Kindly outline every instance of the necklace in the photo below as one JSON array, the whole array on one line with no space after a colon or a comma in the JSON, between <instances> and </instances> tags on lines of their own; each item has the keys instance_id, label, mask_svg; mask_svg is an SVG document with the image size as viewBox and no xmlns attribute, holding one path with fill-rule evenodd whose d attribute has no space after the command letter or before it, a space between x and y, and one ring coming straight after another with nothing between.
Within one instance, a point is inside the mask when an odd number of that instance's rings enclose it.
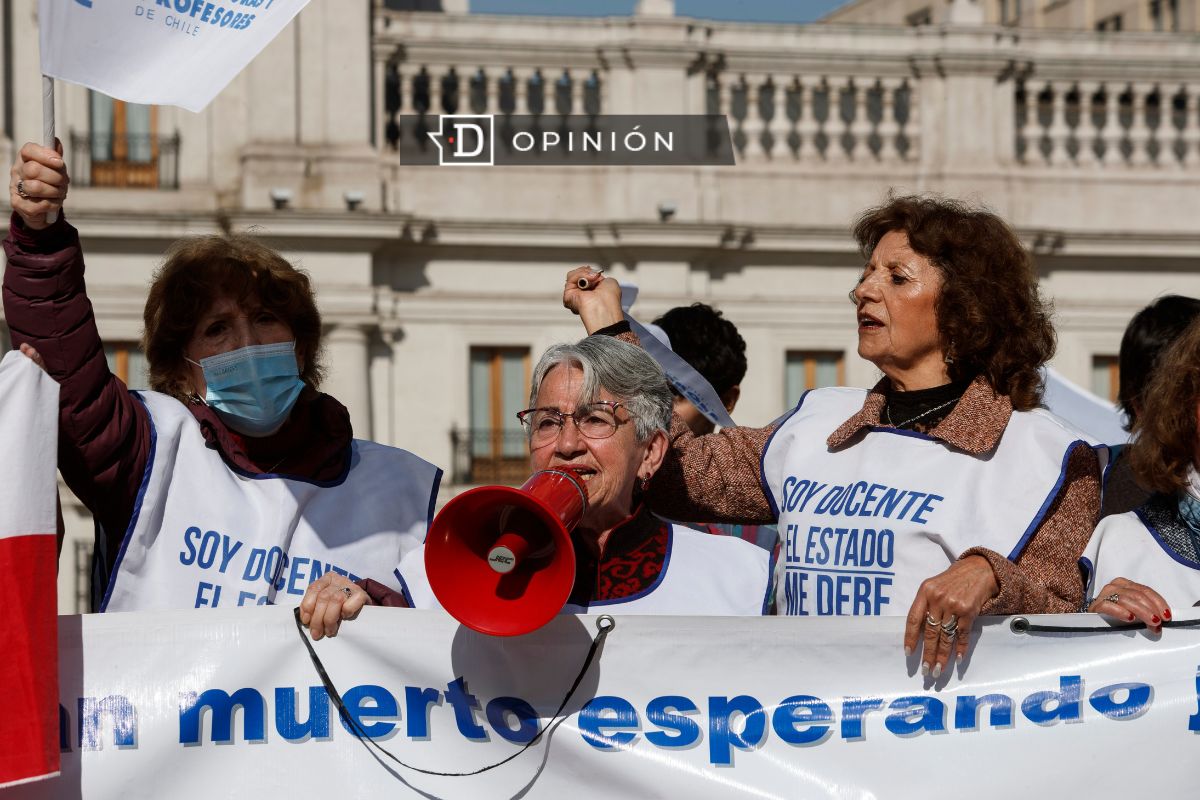
<instances>
[{"instance_id":1,"label":"necklace","mask_svg":"<svg viewBox=\"0 0 1200 800\"><path fill-rule=\"evenodd\" d=\"M961 397L955 397L939 405L929 409L911 418L900 423L894 423L890 413L890 406L885 406L885 413L888 424L896 428L903 428L957 402Z\"/></svg>"}]
</instances>

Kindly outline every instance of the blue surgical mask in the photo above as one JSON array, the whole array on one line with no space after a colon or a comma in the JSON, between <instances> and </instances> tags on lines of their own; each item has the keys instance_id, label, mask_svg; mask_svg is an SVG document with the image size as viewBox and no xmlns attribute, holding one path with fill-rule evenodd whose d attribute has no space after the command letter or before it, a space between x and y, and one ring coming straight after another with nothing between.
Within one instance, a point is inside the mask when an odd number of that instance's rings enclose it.
<instances>
[{"instance_id":1,"label":"blue surgical mask","mask_svg":"<svg viewBox=\"0 0 1200 800\"><path fill-rule=\"evenodd\" d=\"M207 386L205 401L231 429L250 437L264 437L276 433L286 421L304 386L300 378L295 352L295 341L274 344L250 346L202 359L199 363L189 360L202 368Z\"/></svg>"}]
</instances>

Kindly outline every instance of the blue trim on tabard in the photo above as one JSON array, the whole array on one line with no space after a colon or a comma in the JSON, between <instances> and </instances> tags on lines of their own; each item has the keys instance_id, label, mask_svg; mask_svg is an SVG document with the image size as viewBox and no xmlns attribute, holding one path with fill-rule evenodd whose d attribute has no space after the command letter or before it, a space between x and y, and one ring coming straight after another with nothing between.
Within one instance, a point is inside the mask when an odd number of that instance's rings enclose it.
<instances>
[{"instance_id":1,"label":"blue trim on tabard","mask_svg":"<svg viewBox=\"0 0 1200 800\"><path fill-rule=\"evenodd\" d=\"M108 586L99 608L100 613L106 611L109 602L114 589L128 544L131 539L137 523L151 476L156 456L157 434L154 419L140 391L130 391L131 395L143 404L146 409L150 432L150 443L147 461L140 486L137 494L130 521L123 538L111 572L109 576Z\"/></svg>"},{"instance_id":2,"label":"blue trim on tabard","mask_svg":"<svg viewBox=\"0 0 1200 800\"><path fill-rule=\"evenodd\" d=\"M1090 445L1083 440L1076 439L1067 446L1062 459L1059 476L1054 485L1044 500L1040 508L1014 548L1007 557L1011 561L1015 561L1042 522L1050 507L1054 502L1065 479L1068 465L1071 456L1076 447L1081 444L1090 449Z\"/></svg>"},{"instance_id":3,"label":"blue trim on tabard","mask_svg":"<svg viewBox=\"0 0 1200 800\"><path fill-rule=\"evenodd\" d=\"M1098 445L1092 448L1097 452L1102 449L1106 449L1109 454L1108 460L1103 471L1101 478L1101 495L1103 497L1107 490L1107 484L1112 470L1116 462L1125 448L1126 444L1120 444L1116 445Z\"/></svg>"},{"instance_id":4,"label":"blue trim on tabard","mask_svg":"<svg viewBox=\"0 0 1200 800\"><path fill-rule=\"evenodd\" d=\"M640 592L625 597L602 601L593 601L584 606L585 610L596 607L615 605L632 602L644 598L657 589L662 583L667 573L670 563L674 539L674 525L665 521L661 524L667 525L668 531L668 538L665 557L659 574L651 585Z\"/></svg>"},{"instance_id":5,"label":"blue trim on tabard","mask_svg":"<svg viewBox=\"0 0 1200 800\"><path fill-rule=\"evenodd\" d=\"M768 557L768 568L766 584L766 589L761 610L761 615L767 615L769 611L769 605L774 593L774 588L773 581L775 573L776 563L776 556L773 550Z\"/></svg>"},{"instance_id":6,"label":"blue trim on tabard","mask_svg":"<svg viewBox=\"0 0 1200 800\"><path fill-rule=\"evenodd\" d=\"M399 583L402 595L406 603L408 608L415 608L415 605L405 580L398 567L393 572Z\"/></svg>"},{"instance_id":7,"label":"blue trim on tabard","mask_svg":"<svg viewBox=\"0 0 1200 800\"><path fill-rule=\"evenodd\" d=\"M777 525L780 514L765 473L765 460L775 437L787 423L800 409L808 396L813 390L805 390L794 409L778 421L778 425L769 437L763 448L760 458L760 485L767 500L773 516Z\"/></svg>"},{"instance_id":8,"label":"blue trim on tabard","mask_svg":"<svg viewBox=\"0 0 1200 800\"><path fill-rule=\"evenodd\" d=\"M1178 554L1174 549L1167 545L1159 532L1142 513L1140 506L1134 512L1159 546L1174 560L1184 566L1194 570L1200 570L1200 563L1195 562L1185 558Z\"/></svg>"},{"instance_id":9,"label":"blue trim on tabard","mask_svg":"<svg viewBox=\"0 0 1200 800\"><path fill-rule=\"evenodd\" d=\"M1089 599L1095 599L1091 597L1092 588L1092 584L1095 578L1095 568L1090 559L1085 556L1080 556L1077 563L1081 570L1084 579L1085 597L1083 608L1086 609L1090 604Z\"/></svg>"},{"instance_id":10,"label":"blue trim on tabard","mask_svg":"<svg viewBox=\"0 0 1200 800\"><path fill-rule=\"evenodd\" d=\"M441 468L435 467L435 474L432 483L432 489L428 508L425 534L422 538L422 543L426 539L434 517L435 508L440 486L440 482L444 474Z\"/></svg>"}]
</instances>

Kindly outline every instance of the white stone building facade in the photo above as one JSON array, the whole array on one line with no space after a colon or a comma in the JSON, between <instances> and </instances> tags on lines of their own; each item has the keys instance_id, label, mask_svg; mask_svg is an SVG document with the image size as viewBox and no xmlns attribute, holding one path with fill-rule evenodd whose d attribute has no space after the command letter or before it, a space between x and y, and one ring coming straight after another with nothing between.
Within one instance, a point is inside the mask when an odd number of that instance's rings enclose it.
<instances>
[{"instance_id":1,"label":"white stone building facade","mask_svg":"<svg viewBox=\"0 0 1200 800\"><path fill-rule=\"evenodd\" d=\"M750 366L735 417L742 424L767 424L812 381L871 385L878 373L855 355L856 330L846 294L862 264L847 231L855 215L894 192L940 192L985 204L1013 223L1036 256L1046 294L1054 300L1060 342L1054 366L1079 384L1107 392L1123 327L1135 310L1168 291L1200 297L1200 42L1186 35L1018 30L976 22L906 27L713 23L664 15L661 2L630 18L544 18L387 10L379 0L313 0L292 25L201 115L163 107L150 113L97 99L80 87L59 85L57 119L74 179L66 213L83 235L90 293L115 365L136 377L142 306L149 277L168 242L188 233L252 230L312 274L327 327L328 390L348 405L358 435L409 449L446 468L443 501L464 484L519 475L521 444L511 412L523 406L528 367L546 346L582 332L558 300L566 269L589 262L641 287L635 314L646 320L673 306L702 300L720 307L746 337ZM726 113L732 120L739 162L731 167L551 167L443 168L402 165L392 146L394 114L457 108L482 113L580 113L589 102L605 113ZM41 134L35 0L12 0L4 6L1 156ZM85 611L88 516L68 500L68 537L60 567L60 610Z\"/></svg>"}]
</instances>

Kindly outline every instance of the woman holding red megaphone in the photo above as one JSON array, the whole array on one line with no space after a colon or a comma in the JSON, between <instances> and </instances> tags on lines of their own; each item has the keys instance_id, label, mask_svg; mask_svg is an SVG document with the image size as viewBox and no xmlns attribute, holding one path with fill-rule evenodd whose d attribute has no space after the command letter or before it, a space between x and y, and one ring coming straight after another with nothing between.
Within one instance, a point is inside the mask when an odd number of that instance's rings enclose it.
<instances>
[{"instance_id":1,"label":"woman holding red megaphone","mask_svg":"<svg viewBox=\"0 0 1200 800\"><path fill-rule=\"evenodd\" d=\"M546 351L533 372L529 408L518 415L528 431L532 480L526 487L548 499L541 505L559 507L580 494L572 485L576 479L587 498L570 538L574 567L561 596L541 578L562 564L546 553L527 553L528 574L510 580L493 574L504 568L486 563L499 554L504 562L513 555L502 546L505 523L493 524L487 513L464 513L448 527L475 521L484 529L450 533L479 539L454 550L458 559L449 566L462 572L460 581L439 583L427 556L441 539L439 524L453 513L454 500L439 514L423 552L407 555L396 571L406 590L398 594L369 579L357 583L330 573L311 584L300 606L301 619L316 639L336 634L341 620L353 618L365 604L431 608L444 606L470 627L490 633L509 634L531 630L559 611L580 613L599 608L615 613L722 615L756 615L764 612L772 572L768 552L738 538L713 536L665 522L647 510L641 501L644 488L663 462L673 400L660 367L641 348L607 337L590 337L576 344L559 344ZM542 472L567 473L563 502L549 498L537 479ZM465 608L453 594L456 589L471 596Z\"/></svg>"}]
</instances>

